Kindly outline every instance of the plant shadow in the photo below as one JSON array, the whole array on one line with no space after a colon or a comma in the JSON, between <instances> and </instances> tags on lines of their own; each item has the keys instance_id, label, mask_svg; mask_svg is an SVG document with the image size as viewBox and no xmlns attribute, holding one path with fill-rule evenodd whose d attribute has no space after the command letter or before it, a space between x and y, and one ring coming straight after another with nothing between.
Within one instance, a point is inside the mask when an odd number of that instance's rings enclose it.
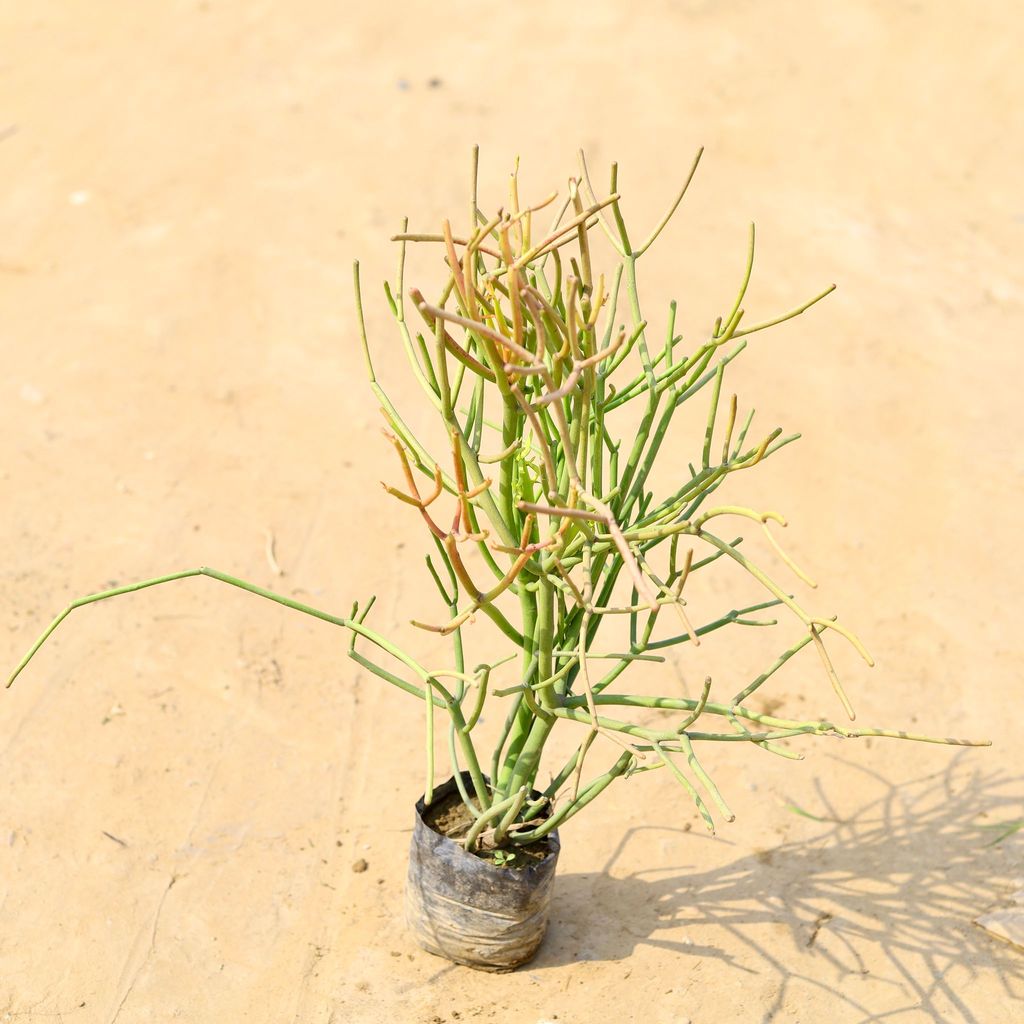
<instances>
[{"instance_id":1,"label":"plant shadow","mask_svg":"<svg viewBox=\"0 0 1024 1024\"><path fill-rule=\"evenodd\" d=\"M968 771L959 757L946 770L895 786L861 765L846 765L868 775L878 794L847 818L841 820L818 783L822 832L809 840L782 844L704 872L678 866L617 873L616 865L641 833L679 834L684 830L647 826L628 831L601 872L559 877L550 933L533 966L542 969L580 960L617 961L629 957L638 946L655 946L684 956L722 960L744 975L774 975L777 994L760 1019L765 1024L783 1007L795 982L818 987L862 1014L861 1022L889 1019L914 1009L937 1020L984 1024L965 997L966 985L982 971L995 971L1008 1002L1024 997L1024 955L971 923L977 916L1005 899L1020 879L1019 840L991 846L993 834L980 824L1022 817L1024 786L1020 778ZM870 984L894 987L882 1013L863 1004Z\"/></svg>"}]
</instances>

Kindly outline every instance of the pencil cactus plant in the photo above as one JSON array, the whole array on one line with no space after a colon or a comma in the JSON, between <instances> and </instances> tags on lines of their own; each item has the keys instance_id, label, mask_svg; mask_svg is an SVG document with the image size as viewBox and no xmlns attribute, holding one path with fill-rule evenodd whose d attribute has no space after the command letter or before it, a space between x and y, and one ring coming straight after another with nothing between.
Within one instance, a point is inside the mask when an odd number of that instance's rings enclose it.
<instances>
[{"instance_id":1,"label":"pencil cactus plant","mask_svg":"<svg viewBox=\"0 0 1024 1024\"><path fill-rule=\"evenodd\" d=\"M703 752L717 742L739 742L787 757L799 757L784 741L805 735L889 737L946 743L969 742L770 715L754 710L748 701L791 657L812 645L848 718L854 713L827 652L826 639L834 633L872 663L858 637L835 619L806 610L742 543L718 527L733 520L750 525L804 584L811 582L784 553L771 529L787 525L779 513L708 500L734 478L760 465L798 435L752 433L753 417L722 389L727 370L754 334L801 314L832 291L831 287L787 313L751 324L743 306L754 258L754 230L735 302L690 349L676 332L674 303L656 336L640 307L636 270L684 197L700 155L666 215L640 244L634 242L623 219L614 164L608 196L597 198L584 159L561 204L553 194L534 206L520 205L516 175L512 175L508 206L489 216L478 205L475 151L469 223L459 233L446 221L438 234L401 232L397 281L384 289L412 370L439 419L447 443L433 453L418 439L379 383L364 324L358 264L354 265L359 327L371 387L382 408L398 480L384 487L418 519L429 537L426 565L445 610L439 619L424 610L414 625L451 639L451 666L429 669L368 625L372 599L345 616L332 615L211 568L193 568L76 600L58 616L14 671L13 680L69 611L82 605L181 578L205 575L342 627L350 633L349 658L424 703L426 729L426 805L435 791L435 723L446 720L451 769L470 823L459 842L499 864L515 864L514 851L542 839L593 801L617 778L663 767L677 779L708 828L734 817L704 764ZM635 662L663 660L662 650L690 645L719 629L776 624L755 616L777 607L799 624L799 635L754 680L728 694L707 678L698 697L634 695L615 685ZM721 558L737 563L764 590L763 600L696 625L687 614L687 588ZM680 408L691 402L707 403L704 434L673 441L692 448L690 468L661 493L650 482ZM433 302L405 284L405 256L412 243L437 246L446 282ZM480 615L490 619L504 639L506 650L470 668L466 636ZM576 731L575 751L563 764L549 765L543 756L555 727ZM484 712L498 712L505 724L489 752L478 749L477 734ZM617 259L610 274L598 271L594 233L604 232ZM603 647L607 623L628 620L628 645ZM614 761L591 767L599 736L618 747ZM652 708L665 715L657 727L634 720Z\"/></svg>"}]
</instances>

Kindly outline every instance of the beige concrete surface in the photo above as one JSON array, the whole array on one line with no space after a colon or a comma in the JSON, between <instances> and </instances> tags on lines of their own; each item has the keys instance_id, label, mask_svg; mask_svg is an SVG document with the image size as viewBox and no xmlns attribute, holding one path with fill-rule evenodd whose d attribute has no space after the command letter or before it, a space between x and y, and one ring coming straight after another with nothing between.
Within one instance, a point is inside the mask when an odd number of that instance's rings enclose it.
<instances>
[{"instance_id":1,"label":"beige concrete surface","mask_svg":"<svg viewBox=\"0 0 1024 1024\"><path fill-rule=\"evenodd\" d=\"M173 1021L278 1024L421 1022L801 1024L870 1022L1004 1024L1024 1018L1024 953L970 923L1005 904L1024 876L1024 832L993 846L983 825L1022 818L1020 440L1024 211L1018 4L865 0L824 3L371 4L39 1L0 6L0 289L3 659L11 665L66 601L107 585L206 563L338 611L377 591L376 624L436 659L443 647L403 624L430 601L417 522L378 488L392 468L364 376L350 291L351 259L363 260L369 325L394 400L418 401L377 283L394 268L390 235L406 214L422 229L464 214L470 146L483 147L482 195L499 206L513 157L521 154L524 196L564 187L582 145L601 174L618 158L625 206L638 232L659 217L699 144L706 158L680 216L647 257L642 292L658 330L674 296L687 337L697 337L732 300L752 219L760 241L748 315L764 319L835 281L839 290L813 313L758 338L735 379L762 422L805 433L742 487L745 500L785 512L792 552L824 583L812 601L857 628L879 661L871 672L840 647L836 655L862 722L993 739L993 748L967 752L890 742L805 741L803 763L731 747L712 762L739 820L707 838L671 779L654 772L619 785L567 827L551 934L531 967L500 978L451 967L412 948L400 918L411 807L421 788L421 707L348 664L338 630L199 579L77 611L12 690L0 694L0 1021L99 1024ZM768 649L747 633L643 683L693 693L706 667L724 680L756 669ZM780 677L770 696L803 715L839 713L813 658ZM750 586L728 574L693 601L698 614L731 607ZM284 577L273 575L264 550L269 530ZM409 275L431 273L421 252Z\"/></svg>"}]
</instances>

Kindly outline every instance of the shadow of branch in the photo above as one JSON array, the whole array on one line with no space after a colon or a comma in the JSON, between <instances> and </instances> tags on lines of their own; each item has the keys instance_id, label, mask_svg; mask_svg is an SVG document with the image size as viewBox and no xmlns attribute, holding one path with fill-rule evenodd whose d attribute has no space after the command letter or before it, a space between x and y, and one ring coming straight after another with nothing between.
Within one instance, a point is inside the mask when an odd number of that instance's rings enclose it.
<instances>
[{"instance_id":1,"label":"shadow of branch","mask_svg":"<svg viewBox=\"0 0 1024 1024\"><path fill-rule=\"evenodd\" d=\"M944 771L895 786L859 764L845 767L865 773L877 795L842 821L819 785L821 833L808 841L788 843L707 871L687 872L678 867L640 870L624 876L614 875L616 863L642 832L682 832L653 826L630 829L600 873L570 875L559 879L552 931L534 966L540 969L582 959L609 961L625 959L640 945L656 946L689 957L709 957L724 961L740 972L776 975L776 996L761 1018L766 1023L784 1004L795 982L821 988L869 1021L882 1021L914 1009L937 1020L984 1024L970 1004L970 981L983 972L993 972L1010 1002L1024 995L1024 955L997 941L972 923L975 917L1006 898L1022 874L1017 842L990 846L991 835L980 824L1021 817L1024 798L1022 779L968 770L958 758Z\"/></svg>"}]
</instances>

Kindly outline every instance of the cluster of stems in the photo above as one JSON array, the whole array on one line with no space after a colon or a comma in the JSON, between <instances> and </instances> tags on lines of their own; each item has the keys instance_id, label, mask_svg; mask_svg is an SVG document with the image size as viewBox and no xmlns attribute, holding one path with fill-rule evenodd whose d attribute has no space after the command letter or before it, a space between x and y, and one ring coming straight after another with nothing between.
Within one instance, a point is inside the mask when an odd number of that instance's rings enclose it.
<instances>
[{"instance_id":1,"label":"cluster of stems","mask_svg":"<svg viewBox=\"0 0 1024 1024\"><path fill-rule=\"evenodd\" d=\"M419 517L433 544L425 562L445 609L437 622L415 620L416 627L451 638L451 667L431 669L366 625L374 600L337 617L208 567L190 570L81 598L60 614L15 670L12 681L68 612L84 604L188 576L206 575L348 629L350 657L366 670L424 701L426 729L426 801L435 791L435 718L446 715L451 769L473 823L462 840L468 849L498 849L535 842L578 813L619 777L665 767L686 791L709 830L714 828L713 804L727 821L734 816L696 751L705 743L742 742L787 758L801 757L783 741L806 734L889 737L965 745L968 741L775 717L751 709L745 702L803 647L812 645L848 718L855 716L826 649L826 634L836 632L872 663L859 639L835 619L810 612L718 526L727 520L753 522L766 543L804 584L814 585L784 552L770 527L787 525L779 513L708 501L734 475L753 468L798 437L775 429L762 436L751 433L754 411L741 418L736 396L723 393L725 372L753 334L803 313L833 288L780 316L748 324L743 304L753 265L754 230L735 301L696 346L687 348L676 331L674 302L658 343L641 311L636 268L678 208L698 166L699 152L668 212L640 244L632 242L621 211L614 164L608 196L597 198L584 159L561 204L554 193L534 206L520 205L517 174L511 176L507 206L491 216L479 209L475 150L468 225L458 234L446 220L438 234L400 232L398 278L384 290L411 368L442 424L447 450L436 456L417 438L379 383L364 326L358 263L354 269L359 324L370 384L384 414L400 480L384 488ZM616 692L615 683L635 661L664 661L663 651L731 626L773 626L761 613L778 606L800 625L798 638L762 673L726 700L713 700L710 677L696 699ZM687 586L723 557L740 565L764 591L763 599L697 626L687 614ZM708 404L706 426L687 471L668 493L656 493L650 481L679 409L699 396ZM404 283L408 244L434 245L443 259L445 281L433 303ZM480 614L490 619L508 642L508 654L468 668L464 634ZM573 755L542 781L542 757L559 722L579 731ZM497 701L505 724L485 763L474 739L485 709ZM621 748L613 762L588 776L585 766L599 736ZM617 265L608 277L596 271L598 231L607 237ZM603 625L628 619L629 642L607 651ZM665 712L664 725L655 728L628 719L629 710ZM391 665L369 657L364 642L391 658ZM504 668L510 685L496 686L498 670Z\"/></svg>"},{"instance_id":2,"label":"cluster of stems","mask_svg":"<svg viewBox=\"0 0 1024 1024\"><path fill-rule=\"evenodd\" d=\"M670 303L663 343L652 343L638 295L637 265L677 210L696 171L700 153L665 216L640 245L632 243L621 212L614 164L608 196L597 198L583 157L561 205L554 194L532 207L520 204L517 174L512 174L507 206L489 217L478 206L475 152L469 225L458 235L447 220L438 234L400 232L397 282L384 288L410 364L450 441L444 459L431 456L378 384L364 326L362 335L370 381L382 409L404 482L384 489L419 513L437 550L426 562L449 616L445 622L414 624L452 638L454 668L422 676L428 726L428 798L433 787L433 709L448 711L452 768L475 824L465 842L498 846L535 841L578 812L619 776L665 766L686 790L709 829L714 829L708 798L728 821L734 817L695 751L704 742L746 742L786 757L799 757L780 741L807 733L928 739L896 731L845 728L825 721L794 721L756 713L743 703L788 660L811 643L849 719L855 716L826 649L824 633L838 632L871 664L859 639L832 617L814 616L739 547L744 538L726 539L716 528L729 517L752 521L785 564L806 584L814 584L782 550L769 525L787 525L777 512L707 501L733 474L750 469L796 438L778 430L752 437L752 411L740 422L736 395L723 398L723 376L751 335L798 315L832 291L831 287L786 314L748 325L743 304L753 265L754 230L736 299L696 347L685 351ZM756 615L780 605L801 623L801 635L770 667L725 703L712 701L710 678L698 700L615 693L612 686L634 661L663 661L657 650L688 643L728 625L775 625ZM723 556L741 565L767 592L764 600L695 627L686 613L685 587L699 572ZM701 454L671 493L655 494L648 483L679 409L704 391L710 397ZM488 691L491 675L502 661L466 668L462 631L480 613L490 618L514 648L516 684ZM403 284L408 243L437 245L446 263L446 280L435 302ZM488 698L508 698L505 723L485 774L472 742L472 731ZM564 720L581 729L577 749L536 797L543 753L556 724ZM623 748L611 767L584 782L584 763L599 735ZM605 652L598 643L603 623L615 616L629 617L629 648ZM649 728L615 716L630 708L661 709L676 717L662 728ZM618 260L609 279L595 270L595 232L604 231ZM666 611L673 625L658 632ZM708 715L720 724L697 727ZM372 672L382 669L357 655Z\"/></svg>"}]
</instances>

